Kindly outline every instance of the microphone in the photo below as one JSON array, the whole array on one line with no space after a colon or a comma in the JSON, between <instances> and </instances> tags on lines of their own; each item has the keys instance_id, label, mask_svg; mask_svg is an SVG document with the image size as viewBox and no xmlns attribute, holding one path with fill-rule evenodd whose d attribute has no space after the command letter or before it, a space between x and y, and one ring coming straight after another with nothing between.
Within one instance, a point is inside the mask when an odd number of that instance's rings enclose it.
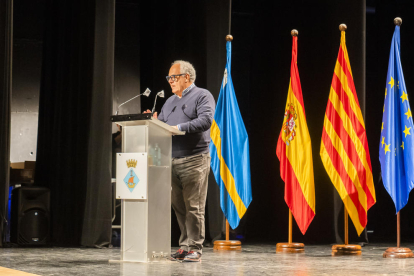
<instances>
[{"instance_id":1,"label":"microphone","mask_svg":"<svg viewBox=\"0 0 414 276\"><path fill-rule=\"evenodd\" d=\"M174 106L174 107L165 120L166 121L168 121L169 116L174 112L177 106Z\"/></svg>"},{"instance_id":2,"label":"microphone","mask_svg":"<svg viewBox=\"0 0 414 276\"><path fill-rule=\"evenodd\" d=\"M187 106L185 103L182 107L182 110L185 115L191 120L193 120L185 113L184 109L185 110Z\"/></svg>"},{"instance_id":3,"label":"microphone","mask_svg":"<svg viewBox=\"0 0 414 276\"><path fill-rule=\"evenodd\" d=\"M148 87L144 92L134 97L119 105L118 107L115 115L118 115L119 109L121 106L138 97L142 95L146 96L147 98L150 95L151 91Z\"/></svg>"},{"instance_id":4,"label":"microphone","mask_svg":"<svg viewBox=\"0 0 414 276\"><path fill-rule=\"evenodd\" d=\"M161 90L161 91L157 93L155 98L154 105L152 109L151 113L154 113L155 108L156 104L156 101L158 96L162 98L164 98L164 90Z\"/></svg>"}]
</instances>

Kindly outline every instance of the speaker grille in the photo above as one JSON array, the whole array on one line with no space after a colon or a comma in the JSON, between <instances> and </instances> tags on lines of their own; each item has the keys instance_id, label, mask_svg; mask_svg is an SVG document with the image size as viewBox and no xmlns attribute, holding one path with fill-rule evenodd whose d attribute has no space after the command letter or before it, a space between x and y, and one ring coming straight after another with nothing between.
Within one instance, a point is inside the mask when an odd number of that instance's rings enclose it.
<instances>
[{"instance_id":1,"label":"speaker grille","mask_svg":"<svg viewBox=\"0 0 414 276\"><path fill-rule=\"evenodd\" d=\"M50 190L44 187L21 187L12 189L10 234L10 242L22 245L43 245L48 244L50 232Z\"/></svg>"},{"instance_id":2,"label":"speaker grille","mask_svg":"<svg viewBox=\"0 0 414 276\"><path fill-rule=\"evenodd\" d=\"M33 209L24 213L20 220L19 243L24 244L43 244L48 236L49 219L47 213L42 210L38 209Z\"/></svg>"}]
</instances>

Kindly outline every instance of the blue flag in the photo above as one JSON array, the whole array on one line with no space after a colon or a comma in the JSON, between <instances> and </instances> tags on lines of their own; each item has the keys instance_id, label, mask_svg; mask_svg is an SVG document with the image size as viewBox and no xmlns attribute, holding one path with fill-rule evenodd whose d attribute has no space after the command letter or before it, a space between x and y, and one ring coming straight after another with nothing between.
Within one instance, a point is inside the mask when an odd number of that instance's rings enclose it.
<instances>
[{"instance_id":1,"label":"blue flag","mask_svg":"<svg viewBox=\"0 0 414 276\"><path fill-rule=\"evenodd\" d=\"M220 189L220 200L221 208L232 229L236 228L247 209L252 199L250 170L249 149L249 145L248 136L239 109L231 77L231 42L228 41L226 46L227 52L227 62L223 80L221 87L214 118L210 132L211 141L210 145L211 161L211 166L217 183Z\"/></svg>"},{"instance_id":2,"label":"blue flag","mask_svg":"<svg viewBox=\"0 0 414 276\"><path fill-rule=\"evenodd\" d=\"M384 185L394 202L397 214L407 203L410 191L413 189L414 181L414 132L413 121L401 64L400 53L400 26L396 25L393 37L390 53L385 93L385 98L383 110L383 117L379 150L379 157L381 164L382 178Z\"/></svg>"}]
</instances>

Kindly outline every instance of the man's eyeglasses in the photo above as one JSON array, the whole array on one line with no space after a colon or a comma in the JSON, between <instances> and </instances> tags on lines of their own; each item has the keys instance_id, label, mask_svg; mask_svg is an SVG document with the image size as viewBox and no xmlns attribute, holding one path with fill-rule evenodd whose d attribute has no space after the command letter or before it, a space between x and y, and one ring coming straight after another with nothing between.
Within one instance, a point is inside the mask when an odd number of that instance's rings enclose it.
<instances>
[{"instance_id":1,"label":"man's eyeglasses","mask_svg":"<svg viewBox=\"0 0 414 276\"><path fill-rule=\"evenodd\" d=\"M174 82L178 82L180 76L187 75L185 74L180 74L176 75L166 76L167 83L168 82L170 82L170 80L173 80Z\"/></svg>"}]
</instances>

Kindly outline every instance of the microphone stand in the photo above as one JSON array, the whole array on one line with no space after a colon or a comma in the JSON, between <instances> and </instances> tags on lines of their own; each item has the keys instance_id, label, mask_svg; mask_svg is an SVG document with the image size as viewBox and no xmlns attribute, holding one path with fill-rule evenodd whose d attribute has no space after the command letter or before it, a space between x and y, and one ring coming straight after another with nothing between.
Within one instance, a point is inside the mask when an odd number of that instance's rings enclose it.
<instances>
[{"instance_id":1,"label":"microphone stand","mask_svg":"<svg viewBox=\"0 0 414 276\"><path fill-rule=\"evenodd\" d=\"M156 105L156 101L158 96L162 98L164 98L164 90L161 90L161 91L157 93L155 99L153 107L151 113L154 113Z\"/></svg>"},{"instance_id":2,"label":"microphone stand","mask_svg":"<svg viewBox=\"0 0 414 276\"><path fill-rule=\"evenodd\" d=\"M117 110L115 115L118 115L119 109L121 106L140 96L143 95L147 97L150 95L151 91L148 87L144 92L132 98L121 104L117 107Z\"/></svg>"}]
</instances>

